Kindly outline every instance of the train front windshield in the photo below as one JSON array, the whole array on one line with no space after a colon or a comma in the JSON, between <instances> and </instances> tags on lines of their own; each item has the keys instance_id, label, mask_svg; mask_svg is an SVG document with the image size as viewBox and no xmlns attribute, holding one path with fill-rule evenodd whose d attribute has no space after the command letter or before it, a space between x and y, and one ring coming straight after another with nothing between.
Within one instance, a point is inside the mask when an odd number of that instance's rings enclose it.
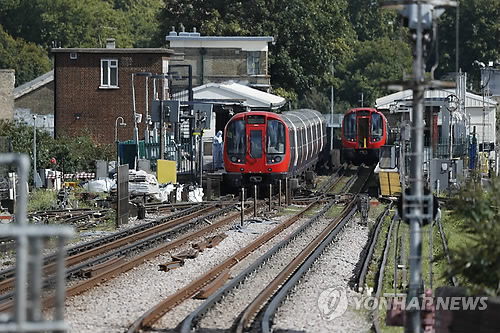
<instances>
[{"instance_id":1,"label":"train front windshield","mask_svg":"<svg viewBox=\"0 0 500 333\"><path fill-rule=\"evenodd\" d=\"M381 140L383 136L383 120L381 115L376 113L372 113L371 120L371 140L372 142L376 142Z\"/></svg>"},{"instance_id":2,"label":"train front windshield","mask_svg":"<svg viewBox=\"0 0 500 333\"><path fill-rule=\"evenodd\" d=\"M268 120L267 125L267 154L285 154L285 145L286 141L285 126L281 121L277 120Z\"/></svg>"},{"instance_id":3,"label":"train front windshield","mask_svg":"<svg viewBox=\"0 0 500 333\"><path fill-rule=\"evenodd\" d=\"M344 118L344 136L347 140L354 141L356 140L357 132L357 117L356 113L352 112L353 113L348 113Z\"/></svg>"},{"instance_id":4,"label":"train front windshield","mask_svg":"<svg viewBox=\"0 0 500 333\"><path fill-rule=\"evenodd\" d=\"M227 127L226 136L226 143L225 141L228 156L233 156L237 158L243 159L245 155L246 149L246 128L244 119L240 119L229 123Z\"/></svg>"}]
</instances>

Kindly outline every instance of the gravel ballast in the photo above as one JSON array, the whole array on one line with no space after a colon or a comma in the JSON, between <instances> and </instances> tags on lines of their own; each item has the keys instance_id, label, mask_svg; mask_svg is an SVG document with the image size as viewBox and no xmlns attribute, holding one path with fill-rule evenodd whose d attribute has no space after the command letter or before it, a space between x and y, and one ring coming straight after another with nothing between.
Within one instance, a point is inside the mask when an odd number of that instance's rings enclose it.
<instances>
[{"instance_id":1,"label":"gravel ballast","mask_svg":"<svg viewBox=\"0 0 500 333\"><path fill-rule=\"evenodd\" d=\"M356 222L351 222L330 246L326 248L324 253L314 264L310 271L306 273L294 291L278 310L274 319L273 329L278 332L285 332L289 330L308 332L370 332L371 324L366 311L357 311L352 300L356 296L359 300L362 296L349 288L349 281L353 277L355 267L361 252L368 238L368 228L360 225ZM330 319L318 303L329 300L323 298L319 302L321 294L330 288L334 288L344 291L350 304L341 316ZM333 311L330 307L328 310Z\"/></svg>"},{"instance_id":2,"label":"gravel ballast","mask_svg":"<svg viewBox=\"0 0 500 333\"><path fill-rule=\"evenodd\" d=\"M242 247L248 244L265 232L276 226L276 224L251 224L248 228L256 233L244 232L226 231L227 237L214 248L206 249L195 258L186 260L184 266L167 272L159 271L157 266L171 260L170 254L166 253L107 282L80 295L68 298L66 302L66 313L65 320L72 326L72 332L86 333L103 332L123 332L138 318L153 306L168 296L174 293L224 260ZM172 322L164 323L168 327L174 327L199 304L199 300L188 300L186 308L175 309L164 317ZM180 249L172 254L183 251Z\"/></svg>"}]
</instances>

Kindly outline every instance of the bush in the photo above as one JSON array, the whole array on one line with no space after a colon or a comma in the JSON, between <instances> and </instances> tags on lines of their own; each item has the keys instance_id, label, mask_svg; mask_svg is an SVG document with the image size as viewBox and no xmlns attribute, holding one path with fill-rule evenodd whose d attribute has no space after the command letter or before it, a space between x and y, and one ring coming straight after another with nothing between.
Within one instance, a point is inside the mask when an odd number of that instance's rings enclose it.
<instances>
[{"instance_id":1,"label":"bush","mask_svg":"<svg viewBox=\"0 0 500 333\"><path fill-rule=\"evenodd\" d=\"M88 172L95 172L95 160L114 160L114 146L110 144L100 144L87 132L77 137L61 136L56 139L52 138L49 134L44 131L37 129L37 168L54 168L65 173ZM13 152L25 153L33 160L33 127L24 123L5 120L0 120L0 136L8 136L11 140ZM51 162L52 157L57 161L55 167Z\"/></svg>"},{"instance_id":2,"label":"bush","mask_svg":"<svg viewBox=\"0 0 500 333\"><path fill-rule=\"evenodd\" d=\"M462 186L457 197L452 202L453 211L452 218L462 220L461 230L469 240L449 251L452 261L448 271L449 276L454 274L459 276L461 280L465 281L474 292L484 292L490 295L500 295L500 289L500 215L500 179L496 177L491 180L491 188L485 190L479 178L473 177Z\"/></svg>"}]
</instances>

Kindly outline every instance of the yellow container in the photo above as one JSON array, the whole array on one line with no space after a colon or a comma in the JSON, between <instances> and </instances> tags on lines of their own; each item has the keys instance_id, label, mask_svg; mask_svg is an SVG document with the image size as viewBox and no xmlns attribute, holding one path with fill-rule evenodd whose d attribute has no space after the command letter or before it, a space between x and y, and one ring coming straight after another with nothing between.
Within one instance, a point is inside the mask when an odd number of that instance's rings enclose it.
<instances>
[{"instance_id":1,"label":"yellow container","mask_svg":"<svg viewBox=\"0 0 500 333\"><path fill-rule=\"evenodd\" d=\"M71 187L75 189L77 188L77 182L64 182L64 186L67 187Z\"/></svg>"},{"instance_id":2,"label":"yellow container","mask_svg":"<svg viewBox=\"0 0 500 333\"><path fill-rule=\"evenodd\" d=\"M157 160L157 179L159 183L163 183L165 184L171 182L174 184L178 181L176 179L177 174L176 165L176 161L164 160Z\"/></svg>"}]
</instances>

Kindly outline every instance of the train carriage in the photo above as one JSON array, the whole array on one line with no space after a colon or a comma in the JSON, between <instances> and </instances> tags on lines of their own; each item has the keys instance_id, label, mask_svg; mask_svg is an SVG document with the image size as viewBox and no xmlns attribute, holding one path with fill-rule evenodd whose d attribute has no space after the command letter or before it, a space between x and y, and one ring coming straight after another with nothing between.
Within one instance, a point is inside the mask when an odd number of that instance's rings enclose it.
<instances>
[{"instance_id":1,"label":"train carriage","mask_svg":"<svg viewBox=\"0 0 500 333\"><path fill-rule=\"evenodd\" d=\"M356 163L373 163L379 160L379 151L380 147L389 143L389 134L390 134L386 117L379 111L374 108L356 108L351 110L343 117L342 132L343 160Z\"/></svg>"},{"instance_id":2,"label":"train carriage","mask_svg":"<svg viewBox=\"0 0 500 333\"><path fill-rule=\"evenodd\" d=\"M226 126L225 130L224 151L225 183L234 188L256 184L260 185L276 183L280 179L299 177L307 170L313 170L318 160L319 154L326 144L326 130L325 119L317 110L301 109L280 114L261 111L254 111L239 113L233 116Z\"/></svg>"}]
</instances>

